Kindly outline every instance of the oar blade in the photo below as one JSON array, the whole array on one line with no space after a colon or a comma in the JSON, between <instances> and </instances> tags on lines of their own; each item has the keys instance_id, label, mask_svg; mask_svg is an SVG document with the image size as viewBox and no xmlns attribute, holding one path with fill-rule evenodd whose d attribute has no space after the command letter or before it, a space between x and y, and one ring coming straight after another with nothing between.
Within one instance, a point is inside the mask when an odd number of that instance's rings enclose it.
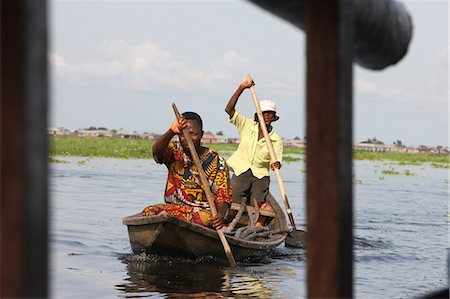
<instances>
[{"instance_id":1,"label":"oar blade","mask_svg":"<svg viewBox=\"0 0 450 299\"><path fill-rule=\"evenodd\" d=\"M301 230L292 230L288 235L285 240L285 246L290 247L302 248L306 248L306 232Z\"/></svg>"}]
</instances>

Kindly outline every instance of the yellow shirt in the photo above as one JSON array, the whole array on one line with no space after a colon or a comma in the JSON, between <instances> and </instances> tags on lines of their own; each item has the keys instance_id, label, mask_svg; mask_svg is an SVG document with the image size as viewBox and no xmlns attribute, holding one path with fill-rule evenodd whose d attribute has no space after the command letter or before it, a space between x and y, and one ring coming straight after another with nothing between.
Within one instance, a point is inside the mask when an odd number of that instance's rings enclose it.
<instances>
[{"instance_id":1,"label":"yellow shirt","mask_svg":"<svg viewBox=\"0 0 450 299\"><path fill-rule=\"evenodd\" d=\"M258 128L259 123L251 119L247 118L235 110L233 117L228 121L235 125L240 135L240 143L236 151L227 161L228 165L232 168L235 175L239 175L251 168L251 170L254 176L260 179L265 176L269 176L270 160L270 155L266 143L265 138L258 139ZM283 145L281 139L272 127L269 137L272 143L277 161L282 162L282 157Z\"/></svg>"}]
</instances>

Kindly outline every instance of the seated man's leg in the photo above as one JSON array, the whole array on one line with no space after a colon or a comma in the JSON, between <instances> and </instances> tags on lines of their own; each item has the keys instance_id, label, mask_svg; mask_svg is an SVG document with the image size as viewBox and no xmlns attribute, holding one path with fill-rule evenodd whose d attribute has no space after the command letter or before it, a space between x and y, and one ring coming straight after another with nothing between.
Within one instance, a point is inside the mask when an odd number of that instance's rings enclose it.
<instances>
[{"instance_id":1,"label":"seated man's leg","mask_svg":"<svg viewBox=\"0 0 450 299\"><path fill-rule=\"evenodd\" d=\"M159 215L162 213L166 213L167 215L176 217L189 222L209 227L213 227L210 219L211 213L209 210L203 209L197 209L187 205L174 203L169 204L161 204L151 205L145 208L142 212L142 216L154 216Z\"/></svg>"},{"instance_id":2,"label":"seated man's leg","mask_svg":"<svg viewBox=\"0 0 450 299\"><path fill-rule=\"evenodd\" d=\"M252 184L251 189L251 197L252 201L256 201L258 203L258 207L264 206L268 205L264 202L266 202L266 197L269 191L270 179L269 177L264 177L260 179L259 179L255 177ZM256 224L256 226L261 226L265 225L266 219L267 217L260 215Z\"/></svg>"},{"instance_id":3,"label":"seated man's leg","mask_svg":"<svg viewBox=\"0 0 450 299\"><path fill-rule=\"evenodd\" d=\"M153 216L158 215L163 212L166 212L168 215L176 217L186 221L191 221L192 217L192 207L181 204L171 203L169 204L161 204L151 205L145 208L144 209L142 213L143 216Z\"/></svg>"}]
</instances>

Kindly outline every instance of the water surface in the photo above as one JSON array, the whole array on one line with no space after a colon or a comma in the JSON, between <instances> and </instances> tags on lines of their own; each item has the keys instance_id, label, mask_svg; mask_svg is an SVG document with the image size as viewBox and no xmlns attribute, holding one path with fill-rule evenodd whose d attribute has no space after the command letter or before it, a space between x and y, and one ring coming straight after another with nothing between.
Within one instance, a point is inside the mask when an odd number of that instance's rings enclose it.
<instances>
[{"instance_id":1,"label":"water surface","mask_svg":"<svg viewBox=\"0 0 450 299\"><path fill-rule=\"evenodd\" d=\"M121 224L122 218L140 211L147 205L162 202L162 196L165 185L166 169L152 160L90 159L78 157L56 157L69 163L51 163L51 268L51 294L53 298L197 298L201 297L214 298L306 298L306 258L304 250L280 246L269 256L259 261L243 262L233 269L227 267L226 261L218 261L209 257L193 260L132 254L128 239L126 226ZM413 166L399 166L395 163L375 161L356 161L354 167L355 176L354 193L354 250L354 285L356 298L410 298L448 285L447 262L448 234L448 171L425 165ZM305 229L305 167L303 162L294 162L283 165L282 176L298 228ZM275 175L272 175L271 191L276 198L280 197ZM382 171L395 169L400 175L387 175Z\"/></svg>"}]
</instances>

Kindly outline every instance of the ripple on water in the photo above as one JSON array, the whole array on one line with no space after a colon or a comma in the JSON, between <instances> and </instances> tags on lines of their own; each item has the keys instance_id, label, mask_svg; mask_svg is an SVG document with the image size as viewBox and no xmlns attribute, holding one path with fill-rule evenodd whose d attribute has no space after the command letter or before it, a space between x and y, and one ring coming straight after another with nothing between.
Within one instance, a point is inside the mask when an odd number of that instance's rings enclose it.
<instances>
[{"instance_id":1,"label":"ripple on water","mask_svg":"<svg viewBox=\"0 0 450 299\"><path fill-rule=\"evenodd\" d=\"M73 240L57 239L53 238L52 237L51 242L60 245L64 245L71 248L87 248L89 247L85 244L79 241Z\"/></svg>"},{"instance_id":2,"label":"ripple on water","mask_svg":"<svg viewBox=\"0 0 450 299\"><path fill-rule=\"evenodd\" d=\"M355 248L357 249L361 249L365 250L370 249L386 249L391 247L392 243L388 241L384 240L377 240L369 239L361 237L354 237L353 242Z\"/></svg>"}]
</instances>

